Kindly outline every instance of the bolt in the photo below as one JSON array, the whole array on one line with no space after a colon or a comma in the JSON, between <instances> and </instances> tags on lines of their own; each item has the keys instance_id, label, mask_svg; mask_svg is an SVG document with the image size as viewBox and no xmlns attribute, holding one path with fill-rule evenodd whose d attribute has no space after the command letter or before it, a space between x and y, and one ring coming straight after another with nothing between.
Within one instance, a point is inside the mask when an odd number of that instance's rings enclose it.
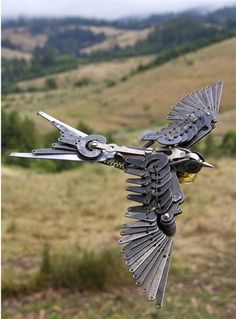
<instances>
[{"instance_id":1,"label":"bolt","mask_svg":"<svg viewBox=\"0 0 236 319\"><path fill-rule=\"evenodd\" d=\"M97 147L98 146L98 142L97 141L93 141L89 143L89 146L92 147Z\"/></svg>"},{"instance_id":2,"label":"bolt","mask_svg":"<svg viewBox=\"0 0 236 319\"><path fill-rule=\"evenodd\" d=\"M166 213L163 215L163 219L166 220L168 220L170 216L168 215L170 214Z\"/></svg>"},{"instance_id":3,"label":"bolt","mask_svg":"<svg viewBox=\"0 0 236 319\"><path fill-rule=\"evenodd\" d=\"M110 145L108 148L109 151L113 151L115 147L113 146L115 145Z\"/></svg>"}]
</instances>

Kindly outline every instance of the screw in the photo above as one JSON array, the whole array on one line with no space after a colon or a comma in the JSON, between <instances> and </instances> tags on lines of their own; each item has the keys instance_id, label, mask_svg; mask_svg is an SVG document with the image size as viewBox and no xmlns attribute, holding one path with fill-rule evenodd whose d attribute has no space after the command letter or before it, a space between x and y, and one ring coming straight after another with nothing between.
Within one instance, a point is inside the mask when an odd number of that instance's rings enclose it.
<instances>
[{"instance_id":1,"label":"screw","mask_svg":"<svg viewBox=\"0 0 236 319\"><path fill-rule=\"evenodd\" d=\"M93 141L88 144L92 147L94 147L98 146L98 145L97 141Z\"/></svg>"},{"instance_id":2,"label":"screw","mask_svg":"<svg viewBox=\"0 0 236 319\"><path fill-rule=\"evenodd\" d=\"M166 220L168 220L170 216L168 215L170 214L166 213L163 215L163 219Z\"/></svg>"}]
</instances>

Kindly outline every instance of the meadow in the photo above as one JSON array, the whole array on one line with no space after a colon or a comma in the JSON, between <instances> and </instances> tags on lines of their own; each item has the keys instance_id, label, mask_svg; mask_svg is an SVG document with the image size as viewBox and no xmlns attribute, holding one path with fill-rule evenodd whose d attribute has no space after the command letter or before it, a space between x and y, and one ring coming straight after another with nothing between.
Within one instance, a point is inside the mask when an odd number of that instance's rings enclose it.
<instances>
[{"instance_id":1,"label":"meadow","mask_svg":"<svg viewBox=\"0 0 236 319\"><path fill-rule=\"evenodd\" d=\"M183 206L184 213L178 217L174 253L165 307L155 316L155 309L144 298L137 295L134 284L131 285L128 271L124 270L120 261L118 241L120 226L124 220L122 214L128 206L124 190L125 178L123 173L112 168L99 165L85 165L78 169L53 175L35 174L18 169L3 168L3 204L4 232L3 253L4 257L3 270L3 288L8 296L3 304L5 309L5 318L30 318L43 309L47 318L127 318L131 318L143 310L143 318L162 318L193 318L193 313L196 318L234 318L234 298L233 294L235 267L233 262L236 227L236 221L234 209L234 200L236 193L235 183L236 173L234 169L235 160L213 160L215 170L206 169L201 172L195 183L184 187L186 200ZM86 271L93 273L94 281L92 287L77 277L76 272L80 264L78 256L83 252L100 254L99 264L94 256L87 259ZM35 286L35 280L42 269L45 245L50 245L54 275L45 281L41 277L41 286ZM102 292L99 291L99 267L100 263L109 273L103 278L104 282ZM47 285L47 280L57 289L52 291L51 287ZM70 281L79 285L75 288L72 284L72 295ZM114 260L109 269L109 262L112 255ZM113 271L118 276L119 280L114 279ZM72 267L73 273L63 264ZM104 253L108 246L112 251ZM99 312L95 310L98 306ZM60 279L64 275L64 280Z\"/></svg>"},{"instance_id":2,"label":"meadow","mask_svg":"<svg viewBox=\"0 0 236 319\"><path fill-rule=\"evenodd\" d=\"M236 160L232 158L209 159L215 168L202 170L194 183L190 185L184 185L185 201L182 214L177 219L177 231L172 263L164 308L157 311L154 305L138 294L128 272L122 265L118 243L121 224L125 221L123 214L129 205L125 190L125 174L121 171L98 164L84 164L75 169L53 174L40 173L11 166L4 166L2 170L3 256L3 318L95 319L147 318L151 319L180 318L235 319L235 244L236 226L235 207L236 185ZM82 120L96 131L106 133L116 131L116 142L140 145L139 137L142 130L161 126L171 105L190 91L221 79L225 82L221 111L218 125L213 134L218 137L230 130L235 130L236 106L235 76L236 64L235 37L178 58L161 66L143 72L132 74L135 68L152 60L153 56L94 64L53 76L59 88L46 92L40 89L44 85L45 77L19 84L25 88L33 85L41 90L34 92L26 92L8 95L4 98L3 107L8 110L16 110L34 120L40 133L51 129L48 124L33 114L40 109L72 125ZM83 86L75 86L75 82L85 78L91 82Z\"/></svg>"}]
</instances>

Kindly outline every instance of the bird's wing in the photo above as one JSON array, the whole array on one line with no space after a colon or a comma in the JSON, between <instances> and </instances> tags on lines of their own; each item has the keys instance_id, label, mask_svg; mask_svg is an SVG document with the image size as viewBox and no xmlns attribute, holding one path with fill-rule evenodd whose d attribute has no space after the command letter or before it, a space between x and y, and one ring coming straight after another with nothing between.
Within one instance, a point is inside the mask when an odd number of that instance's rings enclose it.
<instances>
[{"instance_id":1,"label":"bird's wing","mask_svg":"<svg viewBox=\"0 0 236 319\"><path fill-rule=\"evenodd\" d=\"M138 159L131 157L127 157L126 161L129 165L124 172L135 176L135 178L129 178L126 182L134 184L126 189L134 194L127 195L129 199L141 205L128 208L125 216L136 220L130 223L125 223L122 227L120 243L126 245L121 249L126 263L132 273L137 285L139 285L142 293L147 293L149 300L156 300L157 308L162 306L168 274L172 250L173 242L172 237L175 232L175 216L181 213L179 206L184 200L184 196L182 191L175 171L169 164L168 156L161 152Z\"/></svg>"},{"instance_id":2,"label":"bird's wing","mask_svg":"<svg viewBox=\"0 0 236 319\"><path fill-rule=\"evenodd\" d=\"M176 104L169 113L167 119L173 121L166 127L162 128L160 132L151 132L143 135L142 140L149 141L155 141L165 145L177 145L181 147L189 147L198 141L212 130L215 126L217 119L221 97L224 82L220 81L201 90L198 90L182 98L181 101Z\"/></svg>"},{"instance_id":3,"label":"bird's wing","mask_svg":"<svg viewBox=\"0 0 236 319\"><path fill-rule=\"evenodd\" d=\"M92 140L97 141L101 143L105 143L106 141L105 137L98 135L89 135L64 123L57 119L41 111L40 110L37 114L50 122L54 126L59 130L58 139L56 142L51 145L51 148L38 149L34 149L31 153L11 153L10 156L19 157L38 159L50 159L63 160L78 161L93 160L102 161L106 160L108 156L104 156L100 150L91 149L87 147L87 143Z\"/></svg>"},{"instance_id":4,"label":"bird's wing","mask_svg":"<svg viewBox=\"0 0 236 319\"><path fill-rule=\"evenodd\" d=\"M91 134L89 135L62 122L45 113L40 111L37 114L41 116L47 120L60 131L58 142L52 144L51 148L37 149L32 150L31 153L21 153L15 152L10 154L10 156L37 159L50 159L61 160L80 161L100 162L117 168L124 169L125 165L122 155L127 154L143 156L154 151L150 148L121 146L114 144L106 144L106 139L103 135Z\"/></svg>"}]
</instances>

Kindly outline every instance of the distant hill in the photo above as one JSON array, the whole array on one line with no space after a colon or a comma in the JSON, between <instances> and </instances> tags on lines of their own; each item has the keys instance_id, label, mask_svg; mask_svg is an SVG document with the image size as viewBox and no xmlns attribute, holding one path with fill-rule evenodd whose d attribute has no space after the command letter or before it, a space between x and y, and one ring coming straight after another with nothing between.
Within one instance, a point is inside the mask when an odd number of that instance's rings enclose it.
<instances>
[{"instance_id":1,"label":"distant hill","mask_svg":"<svg viewBox=\"0 0 236 319\"><path fill-rule=\"evenodd\" d=\"M93 53L99 51L111 51L112 53L126 49L125 54L128 55L134 54L130 48L135 48L136 54L153 52L167 48L165 43L163 46L163 37L165 42L175 44L180 44L189 40L185 38L181 39L177 39L179 33L181 38L184 31L190 33L195 40L210 39L224 35L228 32L236 27L236 7L225 8L206 14L196 11L189 11L176 14L171 13L158 15L151 15L145 18L128 18L111 21L81 18L68 18L48 19L48 18L8 20L2 22L2 46L11 49L31 53L36 48L54 47L61 53L67 53L76 56ZM196 28L200 29L198 33L194 32ZM177 38L172 42L173 36Z\"/></svg>"},{"instance_id":2,"label":"distant hill","mask_svg":"<svg viewBox=\"0 0 236 319\"><path fill-rule=\"evenodd\" d=\"M158 54L161 58L162 63L181 55L198 49L210 44L221 41L236 35L236 7L220 9L207 15L197 11L184 12L176 14L153 15L144 19L133 18L110 21L80 18L40 19L23 19L3 21L2 30L2 46L3 50L2 61L2 74L3 80L2 93L6 94L18 91L17 85L19 81L31 79L68 70L75 69L79 66L93 62L102 62L119 58L135 57L143 55Z\"/></svg>"}]
</instances>

